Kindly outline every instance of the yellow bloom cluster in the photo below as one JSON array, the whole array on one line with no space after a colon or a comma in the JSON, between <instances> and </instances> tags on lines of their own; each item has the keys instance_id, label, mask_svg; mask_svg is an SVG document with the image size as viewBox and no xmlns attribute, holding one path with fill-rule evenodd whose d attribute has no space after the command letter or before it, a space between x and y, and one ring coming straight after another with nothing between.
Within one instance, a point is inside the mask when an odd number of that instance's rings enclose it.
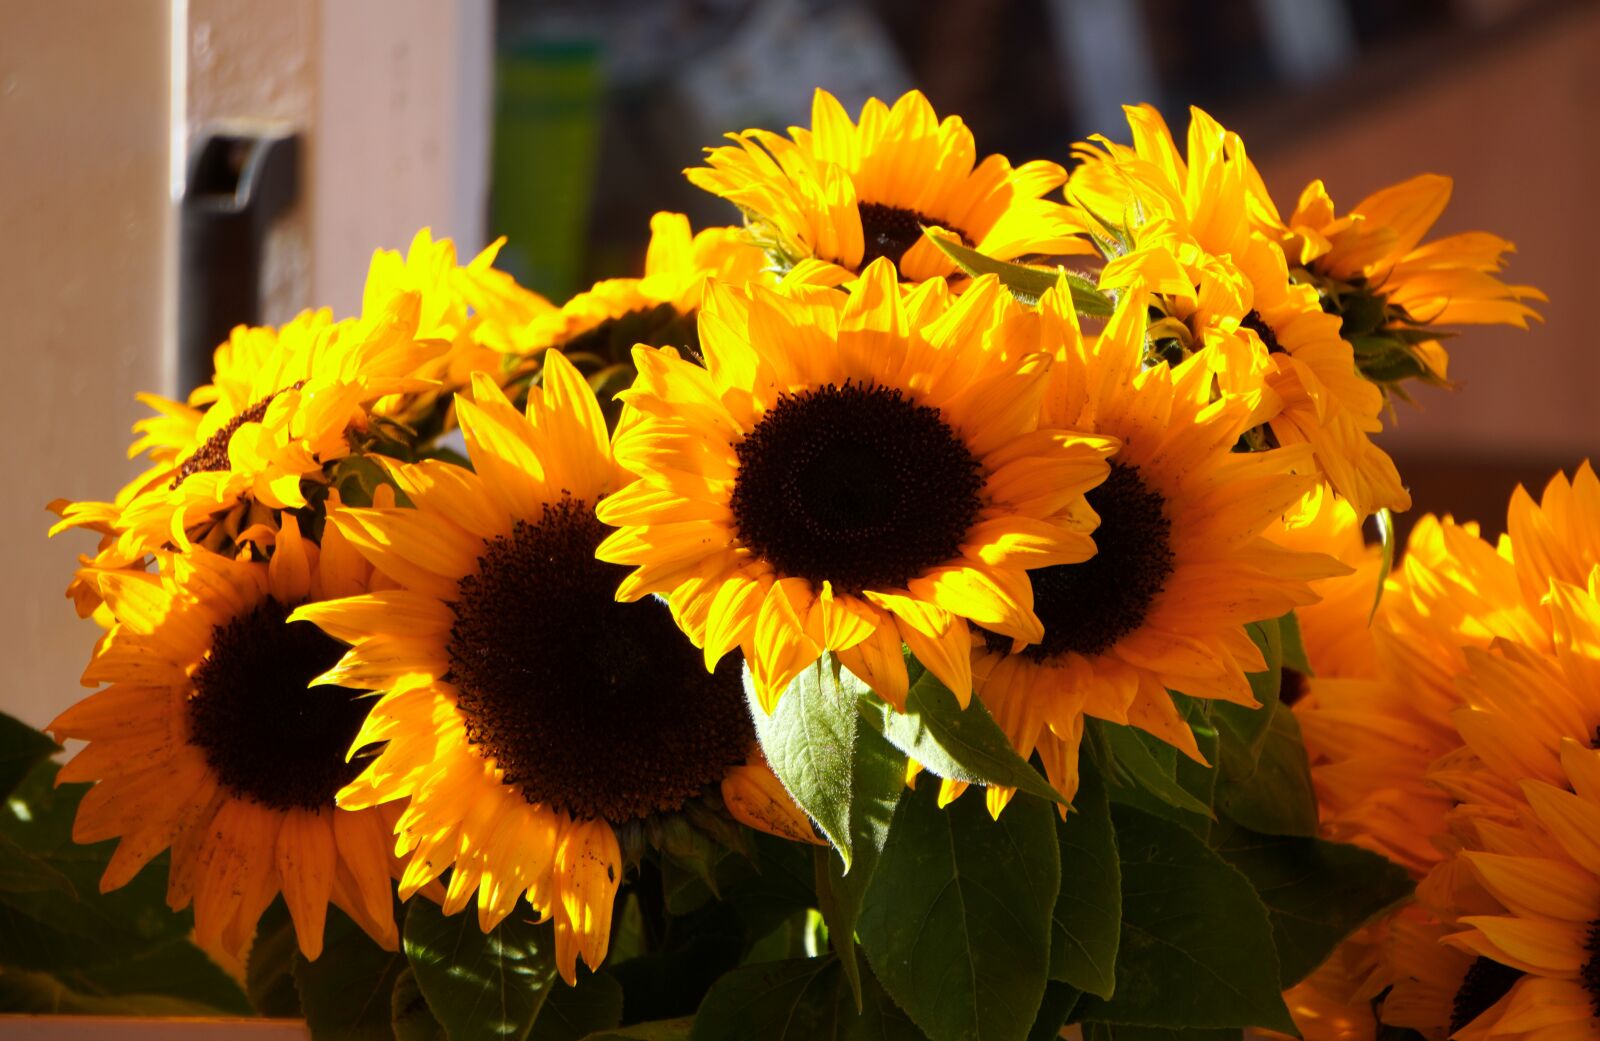
<instances>
[{"instance_id":1,"label":"yellow bloom cluster","mask_svg":"<svg viewBox=\"0 0 1600 1041\"><path fill-rule=\"evenodd\" d=\"M1307 1038L1371 1038L1378 1023L1414 1029L1429 1038L1592 1038L1600 1002L1600 751L1600 482L1587 462L1570 478L1556 474L1537 501L1519 487L1509 506L1506 535L1490 543L1474 525L1425 516L1414 528L1404 558L1389 578L1373 626L1365 628L1371 585L1339 589L1302 615L1308 654L1316 672L1295 710L1304 733L1327 835L1369 847L1406 866L1419 881L1417 901L1348 943L1335 960L1290 996ZM1314 527L1341 539L1364 572L1377 568L1376 550L1363 548L1352 517L1328 509L1292 536L1304 540Z\"/></svg>"},{"instance_id":2,"label":"yellow bloom cluster","mask_svg":"<svg viewBox=\"0 0 1600 1041\"><path fill-rule=\"evenodd\" d=\"M971 132L915 92L852 117L819 90L810 128L736 134L688 178L743 209L745 225L692 232L684 216L658 213L641 275L603 281L558 308L492 267L496 246L461 266L451 243L420 233L407 255L376 254L359 317L309 312L278 329L240 329L217 351L215 379L181 403L153 397L132 450L154 464L110 502L55 503L60 529L86 527L103 536L69 593L107 627L83 682L106 687L55 720L56 736L89 741L63 776L98 781L78 822L83 839L122 838L107 888L170 846L172 906L194 903L200 938L236 956L274 895L285 895L305 954L315 958L330 901L391 947L390 881L492 928L524 902L553 925L561 975L604 962L619 888L649 846L690 863L705 850L690 830L739 844L734 821L800 842L820 841L758 751L755 723L818 661L837 661L898 710L923 671L969 707L975 699L1070 802L1087 720L1136 728L1205 764L1181 698L1257 707L1248 676L1268 666L1245 626L1301 610L1320 676L1302 710L1332 831L1424 872L1442 861L1419 837L1445 833L1445 819L1510 828L1505 802L1469 815L1435 796L1434 751L1457 740L1455 709L1513 712L1492 698L1462 698L1447 681L1476 667L1565 668L1578 606L1561 617L1529 575L1593 556L1591 478L1522 519L1516 571L1479 578L1480 556L1514 563L1447 522L1424 525L1392 586L1376 637L1319 614L1359 603L1376 579L1356 522L1409 501L1391 460L1373 442L1386 389L1406 375L1443 375L1434 323L1526 320L1535 292L1493 278L1506 243L1481 235L1417 245L1438 210L1382 193L1338 220L1314 193L1283 223L1236 136L1195 111L1184 156L1153 109L1129 109L1133 146L1098 139L1078 147L1076 167L977 156ZM1415 791L1382 789L1349 714L1417 761ZM1414 660L1448 615L1492 657ZM1506 953L1506 927L1482 917L1457 947ZM1366 715L1388 682L1413 692L1391 725ZM1553 784L1591 782L1563 757L1541 764ZM1057 258L1097 264L1091 275L1040 265ZM1013 791L989 787L988 810L998 817ZM1492 641L1501 635L1527 646L1527 663ZM1513 750L1473 749L1488 765ZM941 803L968 786L946 777Z\"/></svg>"}]
</instances>

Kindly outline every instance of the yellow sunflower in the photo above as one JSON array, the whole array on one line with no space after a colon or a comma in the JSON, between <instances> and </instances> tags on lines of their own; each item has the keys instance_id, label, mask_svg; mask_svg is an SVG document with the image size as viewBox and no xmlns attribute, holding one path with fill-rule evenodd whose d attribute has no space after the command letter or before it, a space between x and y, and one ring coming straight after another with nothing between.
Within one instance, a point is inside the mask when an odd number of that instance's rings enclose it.
<instances>
[{"instance_id":1,"label":"yellow sunflower","mask_svg":"<svg viewBox=\"0 0 1600 1041\"><path fill-rule=\"evenodd\" d=\"M1382 392L1359 373L1351 345L1340 338L1340 319L1325 312L1314 287L1293 283L1279 244L1249 225L1250 183L1258 179L1239 138L1198 109L1192 109L1186 156L1180 154L1163 119L1150 105L1125 108L1134 137L1131 148L1099 137L1074 148L1079 161L1066 187L1067 196L1110 253L1100 284L1113 290L1136 285L1150 289L1156 310L1173 320L1151 329L1158 348L1171 341L1178 357L1202 352L1227 394L1244 394L1265 387L1257 420L1267 423L1276 444L1310 443L1318 469L1363 517L1377 508L1406 509L1411 503L1390 458L1370 440L1381 428Z\"/></svg>"},{"instance_id":2,"label":"yellow sunflower","mask_svg":"<svg viewBox=\"0 0 1600 1041\"><path fill-rule=\"evenodd\" d=\"M1196 358L1174 368L1143 365L1149 307L1144 292L1129 292L1099 337L1087 342L1079 330L1069 295L1051 290L1039 305L1041 345L1056 355L1040 423L1115 439L1110 478L1087 494L1087 504L1099 517L1095 555L1086 561L1061 563L1028 572L1034 611L1043 624L1042 638L1026 639L981 629L974 634L973 687L1024 757L1040 747L1056 787L1069 797L1075 792L1082 714L1140 727L1203 763L1192 732L1167 691L1256 706L1246 674L1266 667L1244 624L1274 618L1316 599L1309 583L1348 570L1327 555L1286 550L1262 536L1312 486L1310 451L1303 445L1256 453L1233 451L1254 410L1250 400L1215 396L1211 374ZM990 791L991 805L1009 793Z\"/></svg>"},{"instance_id":3,"label":"yellow sunflower","mask_svg":"<svg viewBox=\"0 0 1600 1041\"><path fill-rule=\"evenodd\" d=\"M1014 169L1003 155L990 155L979 162L972 133L958 116L939 120L926 98L916 90L903 95L892 107L875 98L866 103L857 124L831 94L819 89L814 96L810 128L791 127L788 138L762 129L727 135L735 144L707 149L707 166L684 171L692 183L739 206L756 241L767 247L796 280L835 285L854 279L876 258L888 258L903 280L914 282L958 273L956 266L922 232L923 227L938 227L989 256L1004 259L1090 252L1068 208L1042 198L1065 182L1065 171L1056 163L1034 160Z\"/></svg>"},{"instance_id":4,"label":"yellow sunflower","mask_svg":"<svg viewBox=\"0 0 1600 1041\"><path fill-rule=\"evenodd\" d=\"M311 620L353 647L320 681L383 691L355 744L387 742L368 770L338 794L341 807L364 808L410 799L395 825L399 852L410 857L400 884L404 898L451 869L443 909L458 913L476 896L479 922L486 931L512 912L523 894L542 917L553 917L560 971L572 982L578 956L595 969L605 956L628 835L720 786L725 806L747 824L810 841L810 825L751 756L755 739L735 661L709 676L661 603L617 604L614 593L623 570L593 556L604 532L593 507L626 479L613 463L606 427L592 392L559 351L546 355L543 386L531 389L524 417L484 373L474 378L474 399L455 403L474 471L438 461L385 464L415 508L338 509L329 521L399 588L299 608L293 618Z\"/></svg>"},{"instance_id":5,"label":"yellow sunflower","mask_svg":"<svg viewBox=\"0 0 1600 1041\"><path fill-rule=\"evenodd\" d=\"M1455 1037L1470 1041L1489 1038L1524 1037L1550 1041L1593 1039L1600 1030L1600 806L1600 754L1592 746L1593 734L1578 740L1564 737L1559 744L1559 784L1537 779L1521 780L1524 826L1483 827L1489 841L1460 854L1480 886L1502 906L1490 914L1462 914L1457 921L1462 928L1442 941L1494 966L1502 983L1496 1000L1479 1004L1450 1024ZM1599 696L1593 688L1586 692L1591 702Z\"/></svg>"},{"instance_id":6,"label":"yellow sunflower","mask_svg":"<svg viewBox=\"0 0 1600 1041\"><path fill-rule=\"evenodd\" d=\"M1309 271L1346 320L1347 329L1363 336L1363 347L1377 364L1380 349L1390 356L1389 364L1402 364L1396 375L1417 375L1441 381L1446 377L1447 355L1431 327L1460 324L1506 324L1525 329L1539 314L1524 301L1545 301L1545 295L1533 287L1506 284L1497 277L1514 245L1485 231L1451 235L1422 245L1422 240L1449 202L1453 182L1447 177L1426 173L1371 194L1340 218L1321 180L1308 184L1286 223L1257 179L1252 211L1263 231L1280 239L1292 263Z\"/></svg>"},{"instance_id":7,"label":"yellow sunflower","mask_svg":"<svg viewBox=\"0 0 1600 1041\"><path fill-rule=\"evenodd\" d=\"M651 236L642 277L603 280L560 307L541 314L512 331L501 347L512 367L512 379L532 372L544 350L557 349L588 375L603 402L610 397L605 391L624 388L632 379L631 349L637 343L677 347L696 353L695 314L708 278L735 284L772 280L763 251L747 242L740 228L712 227L693 234L687 216L660 211L651 218Z\"/></svg>"},{"instance_id":8,"label":"yellow sunflower","mask_svg":"<svg viewBox=\"0 0 1600 1041\"><path fill-rule=\"evenodd\" d=\"M222 551L272 528L271 511L306 507L305 481L323 482L323 466L351 453L350 433L370 427L372 403L383 396L428 388L430 384L413 376L426 362L442 353L444 344L416 338L422 316L416 295L389 296L380 312L357 321L334 322L327 311L305 312L280 329L238 327L216 353L214 382L195 390L186 405L147 394L138 396L160 414L137 422L130 456L146 452L155 464L124 488L113 503L55 501L50 506L63 517L50 532L84 526L110 537L98 563L104 567L125 566L160 548L201 545Z\"/></svg>"},{"instance_id":9,"label":"yellow sunflower","mask_svg":"<svg viewBox=\"0 0 1600 1041\"><path fill-rule=\"evenodd\" d=\"M955 303L942 279L903 292L890 262L881 258L846 292L800 287L788 296L760 288L712 287L699 320L704 369L665 349L636 348L637 377L614 445L618 462L639 479L600 504L600 519L620 528L599 547L600 558L636 568L617 593L623 599L668 595L680 623L713 667L732 647L742 647L762 707L769 711L790 681L828 650L891 703L902 703L908 685L902 643L966 705L972 688L969 623L1030 643L1044 636L1026 569L1083 561L1093 550L1083 493L1106 477L1111 440L1040 427L1039 412L1051 360L1045 353L1001 360L987 342L1003 328L1009 297L993 278L980 279Z\"/></svg>"},{"instance_id":10,"label":"yellow sunflower","mask_svg":"<svg viewBox=\"0 0 1600 1041\"><path fill-rule=\"evenodd\" d=\"M277 533L270 563L235 560L198 548L183 554L158 553L159 573L111 571L94 576L116 624L102 640L82 682L105 687L64 712L46 728L58 739L88 742L60 771L59 781L96 782L83 798L72 832L80 843L121 839L101 881L102 892L122 886L162 850L172 848L167 901L175 911L194 904L196 940L235 959L249 946L259 917L281 891L305 956L315 959L321 951L326 907L332 902L390 950L399 941L391 909L391 862L387 839L394 812L336 810L333 794L361 768L345 756L367 712L361 691L306 685L340 659L341 646L312 626L285 621L306 600L366 592L371 568L333 531L319 547L305 540L291 517Z\"/></svg>"},{"instance_id":11,"label":"yellow sunflower","mask_svg":"<svg viewBox=\"0 0 1600 1041\"><path fill-rule=\"evenodd\" d=\"M1296 617L1311 673L1318 678L1369 678L1377 675L1376 652L1370 618L1377 594L1382 560L1381 547L1367 543L1362 532L1362 520L1347 501L1334 495L1326 485L1319 485L1285 516L1281 527L1270 529L1267 536L1287 548L1328 553L1352 570L1348 574L1312 583L1312 588L1320 600L1296 609Z\"/></svg>"}]
</instances>

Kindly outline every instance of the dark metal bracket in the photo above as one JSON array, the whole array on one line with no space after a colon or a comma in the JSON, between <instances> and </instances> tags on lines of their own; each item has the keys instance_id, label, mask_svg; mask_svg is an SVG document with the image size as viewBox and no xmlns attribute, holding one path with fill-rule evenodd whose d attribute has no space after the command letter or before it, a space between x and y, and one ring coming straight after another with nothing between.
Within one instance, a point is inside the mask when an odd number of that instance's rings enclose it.
<instances>
[{"instance_id":1,"label":"dark metal bracket","mask_svg":"<svg viewBox=\"0 0 1600 1041\"><path fill-rule=\"evenodd\" d=\"M198 139L193 150L180 218L178 375L180 396L211 380L213 353L237 324L258 324L261 320L261 277L265 241L272 224L293 204L300 190L300 138L291 130L240 132L230 129L210 132Z\"/></svg>"}]
</instances>

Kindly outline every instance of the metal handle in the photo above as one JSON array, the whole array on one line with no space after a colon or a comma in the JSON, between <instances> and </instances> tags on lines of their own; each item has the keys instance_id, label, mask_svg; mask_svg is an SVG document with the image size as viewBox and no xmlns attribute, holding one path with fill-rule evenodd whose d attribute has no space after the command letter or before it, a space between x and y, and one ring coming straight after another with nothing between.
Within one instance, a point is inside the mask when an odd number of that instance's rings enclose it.
<instances>
[{"instance_id":1,"label":"metal handle","mask_svg":"<svg viewBox=\"0 0 1600 1041\"><path fill-rule=\"evenodd\" d=\"M260 282L265 239L272 224L295 201L299 186L299 136L292 131L260 132L217 131L206 135L195 144L181 210L179 274L179 346L178 375L181 394L211 380L213 352L235 325L261 322Z\"/></svg>"}]
</instances>

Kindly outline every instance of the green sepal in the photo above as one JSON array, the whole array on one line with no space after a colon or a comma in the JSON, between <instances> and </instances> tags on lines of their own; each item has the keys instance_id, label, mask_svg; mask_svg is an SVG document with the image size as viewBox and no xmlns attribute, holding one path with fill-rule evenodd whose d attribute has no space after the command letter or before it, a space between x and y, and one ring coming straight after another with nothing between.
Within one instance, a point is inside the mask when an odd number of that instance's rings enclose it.
<instances>
[{"instance_id":1,"label":"green sepal","mask_svg":"<svg viewBox=\"0 0 1600 1041\"><path fill-rule=\"evenodd\" d=\"M1074 308L1078 313L1098 317L1109 317L1114 311L1114 301L1099 289L1091 279L1061 267L1039 267L995 259L965 245L953 236L938 233L925 228L924 232L931 241L969 276L995 275L1020 301L1030 305L1037 304L1045 293L1063 283L1070 292Z\"/></svg>"}]
</instances>

